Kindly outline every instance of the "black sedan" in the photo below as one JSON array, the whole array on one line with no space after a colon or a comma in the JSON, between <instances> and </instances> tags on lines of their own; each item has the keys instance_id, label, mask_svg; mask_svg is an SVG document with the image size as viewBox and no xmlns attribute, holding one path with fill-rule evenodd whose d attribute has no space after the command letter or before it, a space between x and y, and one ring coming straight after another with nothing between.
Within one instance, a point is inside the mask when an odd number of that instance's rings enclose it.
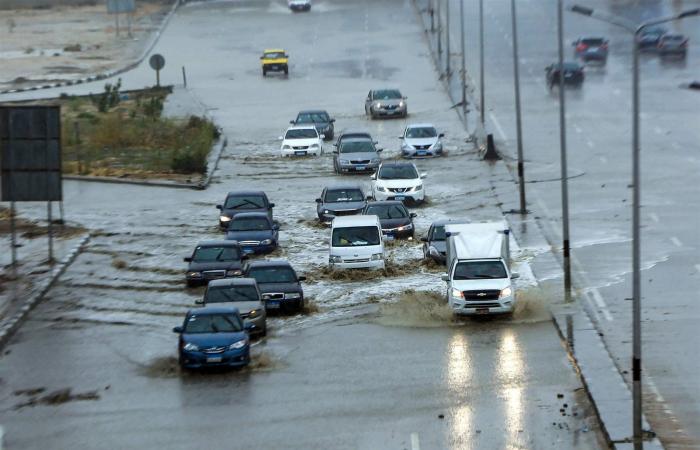
<instances>
[{"instance_id":1,"label":"black sedan","mask_svg":"<svg viewBox=\"0 0 700 450\"><path fill-rule=\"evenodd\" d=\"M585 78L583 66L581 64L574 62L565 62L563 65L564 84L572 85L577 87L581 86ZM545 69L547 82L550 89L555 85L559 85L560 81L560 67L558 63L549 66Z\"/></svg>"},{"instance_id":2,"label":"black sedan","mask_svg":"<svg viewBox=\"0 0 700 450\"><path fill-rule=\"evenodd\" d=\"M215 240L199 242L190 257L185 257L184 261L189 263L186 273L186 279L187 285L191 287L208 283L209 280L233 277L238 277L242 275L242 261L247 258L236 241Z\"/></svg>"},{"instance_id":3,"label":"black sedan","mask_svg":"<svg viewBox=\"0 0 700 450\"><path fill-rule=\"evenodd\" d=\"M248 262L244 270L244 276L247 278L252 278L256 280L264 302L266 310L285 311L302 311L304 307L304 295L301 282L307 279L303 276L297 276L296 272L288 262L283 260L257 260Z\"/></svg>"},{"instance_id":4,"label":"black sedan","mask_svg":"<svg viewBox=\"0 0 700 450\"><path fill-rule=\"evenodd\" d=\"M347 183L334 185L324 188L320 198L316 198L317 208L317 214L320 221L324 223L330 223L336 216L360 214L366 205L366 198L360 185Z\"/></svg>"},{"instance_id":5,"label":"black sedan","mask_svg":"<svg viewBox=\"0 0 700 450\"><path fill-rule=\"evenodd\" d=\"M330 117L327 111L323 110L307 110L299 112L295 120L290 121L290 124L297 125L314 125L319 134L323 134L326 141L333 139L334 135L334 125L335 119Z\"/></svg>"},{"instance_id":6,"label":"black sedan","mask_svg":"<svg viewBox=\"0 0 700 450\"><path fill-rule=\"evenodd\" d=\"M413 238L414 232L413 218L416 217L416 213L410 213L404 205L402 201L396 200L390 200L386 201L379 201L368 203L363 212L364 215L376 215L379 219L383 234L390 238Z\"/></svg>"},{"instance_id":7,"label":"black sedan","mask_svg":"<svg viewBox=\"0 0 700 450\"><path fill-rule=\"evenodd\" d=\"M228 193L223 204L217 205L216 208L220 210L219 224L222 229L226 229L229 223L234 216L239 213L258 212L266 213L271 221L273 218L273 213L274 203L270 203L266 194L262 191L233 191Z\"/></svg>"}]
</instances>

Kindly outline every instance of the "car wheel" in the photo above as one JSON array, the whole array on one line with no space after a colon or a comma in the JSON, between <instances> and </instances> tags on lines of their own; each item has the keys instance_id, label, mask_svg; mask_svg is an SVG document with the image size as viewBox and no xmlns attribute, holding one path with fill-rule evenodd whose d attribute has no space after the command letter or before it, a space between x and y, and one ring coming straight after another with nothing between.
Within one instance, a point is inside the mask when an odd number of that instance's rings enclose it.
<instances>
[{"instance_id":1,"label":"car wheel","mask_svg":"<svg viewBox=\"0 0 700 450\"><path fill-rule=\"evenodd\" d=\"M289 73L288 67L287 69L285 66L284 73L286 77Z\"/></svg>"},{"instance_id":2,"label":"car wheel","mask_svg":"<svg viewBox=\"0 0 700 450\"><path fill-rule=\"evenodd\" d=\"M267 71L264 67L262 70L262 75L265 77L267 73Z\"/></svg>"},{"instance_id":3,"label":"car wheel","mask_svg":"<svg viewBox=\"0 0 700 450\"><path fill-rule=\"evenodd\" d=\"M299 304L298 311L299 313L303 313L304 311L305 306L305 302L303 298L302 298Z\"/></svg>"},{"instance_id":4,"label":"car wheel","mask_svg":"<svg viewBox=\"0 0 700 450\"><path fill-rule=\"evenodd\" d=\"M192 281L188 280L187 279L186 284L188 288L192 288L196 287L196 283Z\"/></svg>"}]
</instances>

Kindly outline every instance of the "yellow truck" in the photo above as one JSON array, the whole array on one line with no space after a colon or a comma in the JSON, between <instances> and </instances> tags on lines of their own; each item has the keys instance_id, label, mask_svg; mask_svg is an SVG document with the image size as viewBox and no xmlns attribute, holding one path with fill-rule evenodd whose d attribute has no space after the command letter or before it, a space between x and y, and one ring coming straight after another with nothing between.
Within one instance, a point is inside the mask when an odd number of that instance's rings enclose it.
<instances>
[{"instance_id":1,"label":"yellow truck","mask_svg":"<svg viewBox=\"0 0 700 450\"><path fill-rule=\"evenodd\" d=\"M274 71L279 72L284 72L285 75L288 75L288 56L283 49L265 49L262 56L260 57L262 68L262 72L263 76L266 76L268 72Z\"/></svg>"}]
</instances>

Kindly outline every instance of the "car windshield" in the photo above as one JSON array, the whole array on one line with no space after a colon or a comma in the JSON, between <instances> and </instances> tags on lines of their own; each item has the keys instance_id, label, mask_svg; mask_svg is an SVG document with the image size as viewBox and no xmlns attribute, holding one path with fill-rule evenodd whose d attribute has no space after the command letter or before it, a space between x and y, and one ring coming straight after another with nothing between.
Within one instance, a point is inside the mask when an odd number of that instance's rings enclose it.
<instances>
[{"instance_id":1,"label":"car windshield","mask_svg":"<svg viewBox=\"0 0 700 450\"><path fill-rule=\"evenodd\" d=\"M324 202L328 203L341 202L355 202L364 200L364 196L363 192L359 189L331 189L327 190L324 198Z\"/></svg>"},{"instance_id":2,"label":"car windshield","mask_svg":"<svg viewBox=\"0 0 700 450\"><path fill-rule=\"evenodd\" d=\"M431 234L430 240L435 241L445 241L446 239L446 235L445 226L443 225L439 225L434 227L433 226L432 236Z\"/></svg>"},{"instance_id":3,"label":"car windshield","mask_svg":"<svg viewBox=\"0 0 700 450\"><path fill-rule=\"evenodd\" d=\"M258 209L265 208L266 203L264 197L257 195L252 195L248 196L229 196L226 200L224 207L224 209Z\"/></svg>"},{"instance_id":4,"label":"car windshield","mask_svg":"<svg viewBox=\"0 0 700 450\"><path fill-rule=\"evenodd\" d=\"M209 262L232 261L240 260L240 254L238 248L229 246L213 247L200 247L202 246L196 248L192 258L193 262Z\"/></svg>"},{"instance_id":5,"label":"car windshield","mask_svg":"<svg viewBox=\"0 0 700 450\"><path fill-rule=\"evenodd\" d=\"M327 113L323 113L319 112L320 113L301 113L297 116L296 123L327 123L330 119Z\"/></svg>"},{"instance_id":6,"label":"car windshield","mask_svg":"<svg viewBox=\"0 0 700 450\"><path fill-rule=\"evenodd\" d=\"M381 239L378 228L375 226L359 226L357 227L352 227L334 228L332 235L332 247L344 247L367 246L380 245Z\"/></svg>"},{"instance_id":7,"label":"car windshield","mask_svg":"<svg viewBox=\"0 0 700 450\"><path fill-rule=\"evenodd\" d=\"M502 262L498 261L472 261L470 262L459 262L456 266L454 271L453 280L488 279L507 278L507 273Z\"/></svg>"},{"instance_id":8,"label":"car windshield","mask_svg":"<svg viewBox=\"0 0 700 450\"><path fill-rule=\"evenodd\" d=\"M292 129L288 130L286 134L285 139L301 139L318 138L318 135L315 129L308 128L310 129Z\"/></svg>"},{"instance_id":9,"label":"car windshield","mask_svg":"<svg viewBox=\"0 0 700 450\"><path fill-rule=\"evenodd\" d=\"M260 300L257 289L252 285L242 285L238 286L212 286L208 287L204 297L205 303L239 302L257 301Z\"/></svg>"},{"instance_id":10,"label":"car windshield","mask_svg":"<svg viewBox=\"0 0 700 450\"><path fill-rule=\"evenodd\" d=\"M259 284L264 283L297 283L297 278L295 272L289 267L261 267L252 269L248 272L247 276L255 279Z\"/></svg>"},{"instance_id":11,"label":"car windshield","mask_svg":"<svg viewBox=\"0 0 700 450\"><path fill-rule=\"evenodd\" d=\"M366 208L365 213L367 215L377 215L379 219L395 219L404 218L408 217L408 213L405 206L396 204L398 205L370 205Z\"/></svg>"},{"instance_id":12,"label":"car windshield","mask_svg":"<svg viewBox=\"0 0 700 450\"><path fill-rule=\"evenodd\" d=\"M414 127L412 128L408 128L405 136L408 138L432 138L437 136L437 132L435 128L431 127Z\"/></svg>"},{"instance_id":13,"label":"car windshield","mask_svg":"<svg viewBox=\"0 0 700 450\"><path fill-rule=\"evenodd\" d=\"M240 318L237 314L227 313L219 314L193 314L188 318L183 331L190 334L199 333L239 332L243 331L243 325Z\"/></svg>"},{"instance_id":14,"label":"car windshield","mask_svg":"<svg viewBox=\"0 0 700 450\"><path fill-rule=\"evenodd\" d=\"M396 90L378 90L374 92L374 100L380 100L399 99L403 98L400 91Z\"/></svg>"},{"instance_id":15,"label":"car windshield","mask_svg":"<svg viewBox=\"0 0 700 450\"><path fill-rule=\"evenodd\" d=\"M228 231L263 231L271 229L270 225L267 219L263 217L245 218L241 218L235 217L229 224Z\"/></svg>"},{"instance_id":16,"label":"car windshield","mask_svg":"<svg viewBox=\"0 0 700 450\"><path fill-rule=\"evenodd\" d=\"M684 37L683 36L675 35L668 35L663 37L663 41L664 43L669 42L675 43L678 42L683 41Z\"/></svg>"},{"instance_id":17,"label":"car windshield","mask_svg":"<svg viewBox=\"0 0 700 450\"><path fill-rule=\"evenodd\" d=\"M410 165L387 165L381 167L378 178L383 179L414 179L419 178L416 170L414 166Z\"/></svg>"},{"instance_id":18,"label":"car windshield","mask_svg":"<svg viewBox=\"0 0 700 450\"><path fill-rule=\"evenodd\" d=\"M273 59L284 58L286 57L284 53L282 52L268 52L270 53L265 53L264 56L265 59Z\"/></svg>"},{"instance_id":19,"label":"car windshield","mask_svg":"<svg viewBox=\"0 0 700 450\"><path fill-rule=\"evenodd\" d=\"M372 153L376 152L374 145L372 141L351 141L349 142L343 141L340 148L339 152L343 154L350 153Z\"/></svg>"}]
</instances>

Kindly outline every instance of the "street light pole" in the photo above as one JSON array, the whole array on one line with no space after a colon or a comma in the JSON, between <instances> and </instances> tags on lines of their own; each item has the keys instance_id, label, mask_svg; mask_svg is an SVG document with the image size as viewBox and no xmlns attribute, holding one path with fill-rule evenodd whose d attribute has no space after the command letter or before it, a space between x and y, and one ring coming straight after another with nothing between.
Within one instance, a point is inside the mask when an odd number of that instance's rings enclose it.
<instances>
[{"instance_id":1,"label":"street light pole","mask_svg":"<svg viewBox=\"0 0 700 450\"><path fill-rule=\"evenodd\" d=\"M484 61L484 31L483 8L483 0L479 0L479 23L480 45L480 121L483 130L485 123L485 98Z\"/></svg>"},{"instance_id":2,"label":"street light pole","mask_svg":"<svg viewBox=\"0 0 700 450\"><path fill-rule=\"evenodd\" d=\"M461 100L464 118L466 124L467 102L466 70L466 50L465 35L464 0L460 0L460 31L461 51L462 55L461 62L461 80L462 96Z\"/></svg>"},{"instance_id":3,"label":"street light pole","mask_svg":"<svg viewBox=\"0 0 700 450\"><path fill-rule=\"evenodd\" d=\"M573 12L594 18L623 28L632 33L634 37L633 49L632 98L632 184L633 188L632 225L633 242L632 249L632 260L633 281L632 292L633 342L632 367L633 389L633 442L635 450L643 450L642 409L643 411L642 394L641 329L641 230L640 209L641 205L640 186L641 181L640 172L640 128L639 119L640 113L639 90L639 55L638 36L646 27L700 15L700 8L693 9L684 11L677 15L651 20L636 26L625 19L598 12L585 6L573 5L569 9Z\"/></svg>"},{"instance_id":4,"label":"street light pole","mask_svg":"<svg viewBox=\"0 0 700 450\"><path fill-rule=\"evenodd\" d=\"M566 135L565 108L565 90L563 45L563 0L558 0L557 6L558 28L558 48L559 106L561 169L561 189L562 211L562 228L563 240L562 247L563 257L565 302L571 302L571 275L570 252L569 225L568 182L567 150Z\"/></svg>"},{"instance_id":5,"label":"street light pole","mask_svg":"<svg viewBox=\"0 0 700 450\"><path fill-rule=\"evenodd\" d=\"M513 51L514 74L515 96L516 126L518 167L517 168L519 189L520 211L521 214L527 214L525 188L523 151L522 136L521 110L520 95L519 62L517 26L517 16L515 0L511 0L512 35Z\"/></svg>"},{"instance_id":6,"label":"street light pole","mask_svg":"<svg viewBox=\"0 0 700 450\"><path fill-rule=\"evenodd\" d=\"M442 50L442 29L441 12L441 8L440 6L443 0L437 0L436 14L437 16L437 34L438 32L437 41L438 63L438 70L442 71L441 70Z\"/></svg>"},{"instance_id":7,"label":"street light pole","mask_svg":"<svg viewBox=\"0 0 700 450\"><path fill-rule=\"evenodd\" d=\"M446 0L445 10L446 18L446 75L449 79L451 75L451 65L450 58L451 60L450 29L450 0Z\"/></svg>"}]
</instances>

